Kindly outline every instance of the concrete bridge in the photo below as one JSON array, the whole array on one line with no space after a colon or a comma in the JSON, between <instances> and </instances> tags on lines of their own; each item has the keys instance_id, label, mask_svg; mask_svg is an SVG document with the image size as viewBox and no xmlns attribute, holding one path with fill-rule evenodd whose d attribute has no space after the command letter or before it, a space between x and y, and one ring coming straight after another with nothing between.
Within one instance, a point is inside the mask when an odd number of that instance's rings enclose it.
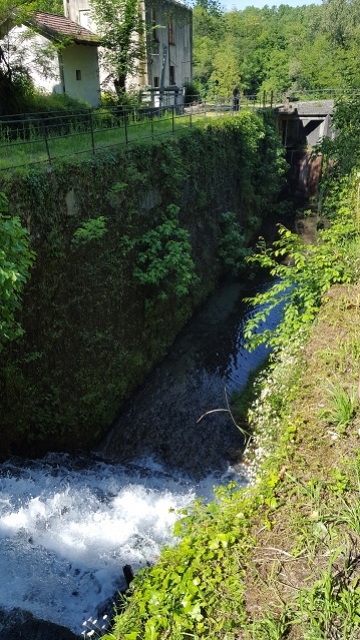
<instances>
[{"instance_id":1,"label":"concrete bridge","mask_svg":"<svg viewBox=\"0 0 360 640\"><path fill-rule=\"evenodd\" d=\"M292 101L287 98L285 103L274 108L277 117L279 130L286 152L286 158L290 166L288 177L288 183L292 193L296 193L300 196L307 198L314 196L317 192L322 169L322 156L313 157L312 152L313 148L320 142L323 137L333 137L332 121L334 110L334 100Z\"/></svg>"},{"instance_id":2,"label":"concrete bridge","mask_svg":"<svg viewBox=\"0 0 360 640\"><path fill-rule=\"evenodd\" d=\"M284 146L288 149L295 149L301 147L314 147L324 137L333 137L332 124L332 119L334 111L334 100L293 101L292 103L288 97L284 104L276 106L274 110L277 116L279 128Z\"/></svg>"}]
</instances>

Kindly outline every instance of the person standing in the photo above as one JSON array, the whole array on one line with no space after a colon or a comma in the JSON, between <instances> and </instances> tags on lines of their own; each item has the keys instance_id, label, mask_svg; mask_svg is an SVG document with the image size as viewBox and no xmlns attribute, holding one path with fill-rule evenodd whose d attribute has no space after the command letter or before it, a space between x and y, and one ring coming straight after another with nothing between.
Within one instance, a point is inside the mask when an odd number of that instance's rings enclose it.
<instances>
[{"instance_id":1,"label":"person standing","mask_svg":"<svg viewBox=\"0 0 360 640\"><path fill-rule=\"evenodd\" d=\"M237 86L234 88L233 95L233 110L235 111L239 111L240 107L240 92L238 87Z\"/></svg>"}]
</instances>

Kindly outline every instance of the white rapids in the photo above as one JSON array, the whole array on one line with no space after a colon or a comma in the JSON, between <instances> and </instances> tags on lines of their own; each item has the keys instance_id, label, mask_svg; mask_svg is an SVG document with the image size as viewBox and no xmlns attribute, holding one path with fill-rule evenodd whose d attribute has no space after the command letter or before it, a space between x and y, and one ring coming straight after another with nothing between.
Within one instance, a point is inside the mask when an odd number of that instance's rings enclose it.
<instances>
[{"instance_id":1,"label":"white rapids","mask_svg":"<svg viewBox=\"0 0 360 640\"><path fill-rule=\"evenodd\" d=\"M117 591L125 586L121 567L129 563L134 571L155 560L162 545L172 543L172 528L177 516L176 510L187 507L198 494L209 500L212 496L212 486L229 482L235 476L230 471L223 477L210 476L198 483L187 478L169 474L151 460L140 461L129 466L111 465L92 459L71 458L61 454L49 454L45 459L37 461L10 461L0 466L0 606L7 610L17 607L27 610L37 617L63 625L80 635L84 619L101 615L113 600Z\"/></svg>"}]
</instances>

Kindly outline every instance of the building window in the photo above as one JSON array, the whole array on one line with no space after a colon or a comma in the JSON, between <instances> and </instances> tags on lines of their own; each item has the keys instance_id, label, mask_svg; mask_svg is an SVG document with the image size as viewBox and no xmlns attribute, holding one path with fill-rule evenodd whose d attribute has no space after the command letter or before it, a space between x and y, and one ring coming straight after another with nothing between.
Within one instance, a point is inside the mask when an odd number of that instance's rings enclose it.
<instances>
[{"instance_id":1,"label":"building window","mask_svg":"<svg viewBox=\"0 0 360 640\"><path fill-rule=\"evenodd\" d=\"M154 87L157 88L160 86L159 77L154 77Z\"/></svg>"},{"instance_id":2,"label":"building window","mask_svg":"<svg viewBox=\"0 0 360 640\"><path fill-rule=\"evenodd\" d=\"M169 79L170 85L175 85L175 66L170 66L169 73Z\"/></svg>"},{"instance_id":3,"label":"building window","mask_svg":"<svg viewBox=\"0 0 360 640\"><path fill-rule=\"evenodd\" d=\"M187 23L183 26L184 42L184 48L187 49L189 48L189 41L190 29Z\"/></svg>"},{"instance_id":4,"label":"building window","mask_svg":"<svg viewBox=\"0 0 360 640\"><path fill-rule=\"evenodd\" d=\"M76 80L79 81L81 80L81 70L76 70Z\"/></svg>"},{"instance_id":5,"label":"building window","mask_svg":"<svg viewBox=\"0 0 360 640\"><path fill-rule=\"evenodd\" d=\"M151 44L151 48L150 51L152 55L159 55L160 51L160 47L159 42L158 42L155 40L153 40Z\"/></svg>"},{"instance_id":6,"label":"building window","mask_svg":"<svg viewBox=\"0 0 360 640\"><path fill-rule=\"evenodd\" d=\"M174 31L172 15L169 19L168 26L168 39L169 45L175 45Z\"/></svg>"},{"instance_id":7,"label":"building window","mask_svg":"<svg viewBox=\"0 0 360 640\"><path fill-rule=\"evenodd\" d=\"M158 35L156 27L157 26L157 22L155 9L152 8L151 11L151 18L152 36L152 40L156 42L158 42Z\"/></svg>"}]
</instances>

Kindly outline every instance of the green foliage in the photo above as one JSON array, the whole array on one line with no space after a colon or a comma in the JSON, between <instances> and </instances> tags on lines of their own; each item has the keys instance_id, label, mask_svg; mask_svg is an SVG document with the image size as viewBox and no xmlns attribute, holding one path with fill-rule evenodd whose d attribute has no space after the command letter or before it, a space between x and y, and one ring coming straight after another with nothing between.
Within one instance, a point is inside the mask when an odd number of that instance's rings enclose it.
<instances>
[{"instance_id":1,"label":"green foliage","mask_svg":"<svg viewBox=\"0 0 360 640\"><path fill-rule=\"evenodd\" d=\"M301 590L299 597L299 619L302 623L302 628L305 640L326 640L330 637L338 637L351 640L357 638L360 625L360 617L359 613L360 599L359 578L355 575L350 564L342 573L336 569L336 560L345 552L342 546L331 553L328 566L310 588Z\"/></svg>"},{"instance_id":2,"label":"green foliage","mask_svg":"<svg viewBox=\"0 0 360 640\"><path fill-rule=\"evenodd\" d=\"M244 553L251 543L251 539L248 535L248 517L254 508L254 502L237 490L235 485L218 489L217 500L206 506L200 501L195 502L191 510L182 512L182 517L175 525L174 534L181 537L176 547L164 549L159 560L153 568L142 571L135 579L135 588L128 600L128 608L124 614L116 616L113 634L104 636L104 640L116 639L127 640L154 640L167 637L176 638L190 637L199 638L231 638L245 619L243 585L240 579L244 570L240 556L232 556L230 551L240 544Z\"/></svg>"},{"instance_id":3,"label":"green foliage","mask_svg":"<svg viewBox=\"0 0 360 640\"><path fill-rule=\"evenodd\" d=\"M86 111L87 114L90 106L83 101L73 98L66 94L60 94L56 93L46 94L35 89L29 97L25 106L25 111L30 113L43 112L75 111L78 112L82 110Z\"/></svg>"},{"instance_id":4,"label":"green foliage","mask_svg":"<svg viewBox=\"0 0 360 640\"><path fill-rule=\"evenodd\" d=\"M261 94L264 90L278 92L317 91L321 88L343 87L345 77L349 86L359 86L359 76L357 58L358 40L356 0L328 0L321 6L292 7L286 5L258 8L249 6L243 10L233 10L226 12L219 8L215 11L208 3L197 2L193 12L194 56L194 81L199 84L202 94L208 97L229 96L237 84L244 95ZM346 41L333 35L339 25L346 33Z\"/></svg>"},{"instance_id":5,"label":"green foliage","mask_svg":"<svg viewBox=\"0 0 360 640\"><path fill-rule=\"evenodd\" d=\"M96 218L91 218L82 224L74 233L72 241L73 245L78 245L85 244L93 240L98 240L102 238L107 231L106 226L106 221L104 216L100 216Z\"/></svg>"},{"instance_id":6,"label":"green foliage","mask_svg":"<svg viewBox=\"0 0 360 640\"><path fill-rule=\"evenodd\" d=\"M319 146L319 151L325 154L325 158L331 158L334 165L329 170L330 179L334 176L348 176L352 170L359 166L360 160L360 151L358 143L358 139L360 134L360 101L358 95L351 95L340 98L336 103L336 108L333 120L333 127L337 132L337 136L332 140L325 137Z\"/></svg>"},{"instance_id":7,"label":"green foliage","mask_svg":"<svg viewBox=\"0 0 360 640\"><path fill-rule=\"evenodd\" d=\"M115 74L114 85L119 95L125 92L125 84L127 75L134 71L139 61L144 60L144 23L142 13L136 0L91 0L92 16L97 26L98 34L104 48L104 62L108 67L109 73Z\"/></svg>"},{"instance_id":8,"label":"green foliage","mask_svg":"<svg viewBox=\"0 0 360 640\"><path fill-rule=\"evenodd\" d=\"M344 431L345 427L349 425L353 419L355 415L358 403L357 394L355 388L348 392L338 383L330 382L325 387L325 392L330 401L330 405L321 411L321 415L326 418L328 422L339 428L340 431Z\"/></svg>"},{"instance_id":9,"label":"green foliage","mask_svg":"<svg viewBox=\"0 0 360 640\"><path fill-rule=\"evenodd\" d=\"M249 254L251 250L247 246L247 239L241 226L236 219L236 214L232 212L227 212L222 214L221 219L221 233L219 243L219 256L226 270L236 275L244 268L245 263L245 259Z\"/></svg>"},{"instance_id":10,"label":"green foliage","mask_svg":"<svg viewBox=\"0 0 360 640\"><path fill-rule=\"evenodd\" d=\"M185 94L185 104L189 104L195 100L199 99L200 96L199 91L197 84L193 83L186 83L184 84Z\"/></svg>"},{"instance_id":11,"label":"green foliage","mask_svg":"<svg viewBox=\"0 0 360 640\"><path fill-rule=\"evenodd\" d=\"M22 227L19 217L8 216L8 201L4 194L0 192L0 352L5 342L13 340L22 334L23 330L15 315L21 306L21 295L36 255L29 249L29 236L27 230Z\"/></svg>"},{"instance_id":12,"label":"green foliage","mask_svg":"<svg viewBox=\"0 0 360 640\"><path fill-rule=\"evenodd\" d=\"M191 248L189 232L180 226L179 219L180 208L175 205L169 205L163 222L155 228L149 231L137 240L138 253L135 267L133 271L134 278L144 285L154 285L158 290L158 297L163 300L167 299L170 292L174 292L176 296L181 297L187 295L191 286L196 280L194 268L195 264L191 257L192 248Z\"/></svg>"},{"instance_id":13,"label":"green foliage","mask_svg":"<svg viewBox=\"0 0 360 640\"><path fill-rule=\"evenodd\" d=\"M273 346L278 346L284 342L296 339L300 331L309 326L316 316L320 307L323 294L335 283L352 282L357 267L348 260L349 243L357 238L357 230L352 211L347 207L343 207L329 229L319 232L319 240L314 245L307 245L295 234L283 227L279 227L279 239L269 249L262 239L258 246L258 253L248 259L250 263L255 263L266 269L276 282L266 291L258 294L248 301L254 306L258 305L261 307L247 323L245 334L251 348L263 343ZM261 332L261 326L272 310L280 305L283 309L283 321L273 330L267 329Z\"/></svg>"}]
</instances>

